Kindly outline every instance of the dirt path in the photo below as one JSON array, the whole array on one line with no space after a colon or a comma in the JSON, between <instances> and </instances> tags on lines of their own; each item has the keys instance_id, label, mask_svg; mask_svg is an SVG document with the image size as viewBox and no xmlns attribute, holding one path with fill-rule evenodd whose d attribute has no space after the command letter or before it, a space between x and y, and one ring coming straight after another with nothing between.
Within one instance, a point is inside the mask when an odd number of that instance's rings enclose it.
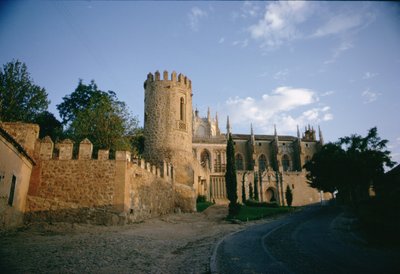
<instances>
[{"instance_id":1,"label":"dirt path","mask_svg":"<svg viewBox=\"0 0 400 274\"><path fill-rule=\"evenodd\" d=\"M205 273L209 272L209 260L214 246L220 238L229 233L243 228L251 224L231 224L223 220L227 213L227 208L222 206L212 206L202 213L169 215L136 224L119 227L107 227L71 224L34 224L19 230L0 234L0 270L4 273Z\"/></svg>"}]
</instances>

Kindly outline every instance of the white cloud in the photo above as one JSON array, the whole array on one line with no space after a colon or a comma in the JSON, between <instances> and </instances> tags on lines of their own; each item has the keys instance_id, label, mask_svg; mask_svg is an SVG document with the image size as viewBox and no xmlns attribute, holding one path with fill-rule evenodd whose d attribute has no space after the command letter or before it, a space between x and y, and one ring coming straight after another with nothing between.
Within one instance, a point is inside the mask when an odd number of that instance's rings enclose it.
<instances>
[{"instance_id":1,"label":"white cloud","mask_svg":"<svg viewBox=\"0 0 400 274\"><path fill-rule=\"evenodd\" d=\"M324 25L317 29L313 35L311 36L317 37L321 37L329 35L332 35L345 32L349 30L357 27L361 25L363 21L361 15L357 14L348 15L340 14L338 15L333 17L328 20Z\"/></svg>"},{"instance_id":2,"label":"white cloud","mask_svg":"<svg viewBox=\"0 0 400 274\"><path fill-rule=\"evenodd\" d=\"M218 42L220 44L224 43L225 39L224 37L221 37Z\"/></svg>"},{"instance_id":3,"label":"white cloud","mask_svg":"<svg viewBox=\"0 0 400 274\"><path fill-rule=\"evenodd\" d=\"M251 122L264 132L268 132L272 124L277 124L280 132L291 132L295 130L297 125L304 125L310 123L316 123L333 119L333 116L330 112L330 107L312 107L313 104L319 101L316 92L309 89L299 88L283 87L279 87L269 94L264 94L261 98L257 99L251 97L241 98L237 97L228 99L226 103L227 112L231 119L232 124L237 126L244 127L248 126ZM292 112L308 106L308 109L295 116Z\"/></svg>"},{"instance_id":4,"label":"white cloud","mask_svg":"<svg viewBox=\"0 0 400 274\"><path fill-rule=\"evenodd\" d=\"M289 74L289 70L288 69L285 69L281 70L275 73L273 77L276 80L285 80L287 75Z\"/></svg>"},{"instance_id":5,"label":"white cloud","mask_svg":"<svg viewBox=\"0 0 400 274\"><path fill-rule=\"evenodd\" d=\"M344 52L353 48L355 46L349 41L342 41L340 45L337 48L333 49L333 53L330 59L326 60L324 63L324 64L328 64L336 62L336 61Z\"/></svg>"},{"instance_id":6,"label":"white cloud","mask_svg":"<svg viewBox=\"0 0 400 274\"><path fill-rule=\"evenodd\" d=\"M361 94L364 99L364 104L371 103L377 100L379 98L377 97L381 95L381 93L377 93L373 92L368 89L364 91L363 90L362 94Z\"/></svg>"},{"instance_id":7,"label":"white cloud","mask_svg":"<svg viewBox=\"0 0 400 274\"><path fill-rule=\"evenodd\" d=\"M259 15L260 9L259 5L256 4L256 3L249 1L245 1L242 7L241 8L241 17L244 18L251 17L255 17Z\"/></svg>"},{"instance_id":8,"label":"white cloud","mask_svg":"<svg viewBox=\"0 0 400 274\"><path fill-rule=\"evenodd\" d=\"M376 77L378 74L379 73L365 72L363 76L363 79L370 79Z\"/></svg>"},{"instance_id":9,"label":"white cloud","mask_svg":"<svg viewBox=\"0 0 400 274\"><path fill-rule=\"evenodd\" d=\"M199 27L200 18L207 17L207 12L197 7L193 7L189 13L188 15L189 21L190 26L193 31L198 31Z\"/></svg>"},{"instance_id":10,"label":"white cloud","mask_svg":"<svg viewBox=\"0 0 400 274\"><path fill-rule=\"evenodd\" d=\"M240 40L232 42L232 45L235 46L241 46L239 47L244 48L248 46L248 39L243 39L245 40Z\"/></svg>"},{"instance_id":11,"label":"white cloud","mask_svg":"<svg viewBox=\"0 0 400 274\"><path fill-rule=\"evenodd\" d=\"M335 93L334 91L328 91L326 92L325 92L319 95L322 97L327 96L329 96Z\"/></svg>"},{"instance_id":12,"label":"white cloud","mask_svg":"<svg viewBox=\"0 0 400 274\"><path fill-rule=\"evenodd\" d=\"M311 9L309 3L298 1L285 1L283 2L278 2L270 3L266 6L266 10L262 19L260 19L258 23L249 27L249 31L253 39L260 40L262 41L261 47L271 49L278 47L283 43L297 38L302 35L297 29L296 25L305 21L307 17L311 12Z\"/></svg>"}]
</instances>

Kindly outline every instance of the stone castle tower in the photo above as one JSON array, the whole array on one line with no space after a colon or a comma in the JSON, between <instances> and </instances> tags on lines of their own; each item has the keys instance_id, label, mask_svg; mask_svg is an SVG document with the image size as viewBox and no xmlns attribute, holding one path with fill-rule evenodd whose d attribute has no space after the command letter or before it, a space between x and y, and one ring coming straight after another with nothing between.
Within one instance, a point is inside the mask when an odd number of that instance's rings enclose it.
<instances>
[{"instance_id":1,"label":"stone castle tower","mask_svg":"<svg viewBox=\"0 0 400 274\"><path fill-rule=\"evenodd\" d=\"M153 74L149 73L144 84L145 93L144 100L144 129L145 141L144 158L154 164L161 167L164 160L170 161L174 168L174 174L175 180L179 183L193 185L192 154L192 90L191 81L185 76L181 74L178 75L173 71L170 78L167 71L163 71L163 79L160 78L160 74L158 71Z\"/></svg>"}]
</instances>

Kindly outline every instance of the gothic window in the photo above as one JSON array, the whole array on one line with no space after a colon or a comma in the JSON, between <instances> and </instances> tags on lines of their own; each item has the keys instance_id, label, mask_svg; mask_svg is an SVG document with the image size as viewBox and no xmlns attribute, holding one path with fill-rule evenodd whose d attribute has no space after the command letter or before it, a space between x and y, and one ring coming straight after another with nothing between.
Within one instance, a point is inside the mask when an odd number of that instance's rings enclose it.
<instances>
[{"instance_id":1,"label":"gothic window","mask_svg":"<svg viewBox=\"0 0 400 274\"><path fill-rule=\"evenodd\" d=\"M238 170L243 170L243 158L241 154L236 154L235 161L237 171Z\"/></svg>"},{"instance_id":2,"label":"gothic window","mask_svg":"<svg viewBox=\"0 0 400 274\"><path fill-rule=\"evenodd\" d=\"M218 150L218 152L216 152L215 164L214 169L215 172L222 172L221 158L221 154Z\"/></svg>"},{"instance_id":3,"label":"gothic window","mask_svg":"<svg viewBox=\"0 0 400 274\"><path fill-rule=\"evenodd\" d=\"M289 156L285 154L285 155L282 156L282 166L284 171L289 171L290 169L290 161Z\"/></svg>"},{"instance_id":4,"label":"gothic window","mask_svg":"<svg viewBox=\"0 0 400 274\"><path fill-rule=\"evenodd\" d=\"M184 100L183 96L180 100L180 120L183 121L184 121L184 114L185 108Z\"/></svg>"},{"instance_id":5,"label":"gothic window","mask_svg":"<svg viewBox=\"0 0 400 274\"><path fill-rule=\"evenodd\" d=\"M261 154L258 160L258 164L259 168L260 171L264 171L267 167L267 160L265 155L263 154Z\"/></svg>"},{"instance_id":6,"label":"gothic window","mask_svg":"<svg viewBox=\"0 0 400 274\"><path fill-rule=\"evenodd\" d=\"M208 151L207 150L203 150L200 156L201 159L200 160L201 165L205 168L210 168L210 155Z\"/></svg>"}]
</instances>

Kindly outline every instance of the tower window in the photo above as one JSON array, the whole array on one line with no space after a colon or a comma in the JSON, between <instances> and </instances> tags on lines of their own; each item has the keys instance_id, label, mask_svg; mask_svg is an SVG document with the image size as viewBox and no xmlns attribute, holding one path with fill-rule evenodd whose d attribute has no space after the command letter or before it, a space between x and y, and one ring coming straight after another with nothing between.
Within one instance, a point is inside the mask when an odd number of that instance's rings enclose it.
<instances>
[{"instance_id":1,"label":"tower window","mask_svg":"<svg viewBox=\"0 0 400 274\"><path fill-rule=\"evenodd\" d=\"M185 109L184 104L184 98L181 98L180 101L180 120L183 121L184 121L184 113Z\"/></svg>"}]
</instances>

